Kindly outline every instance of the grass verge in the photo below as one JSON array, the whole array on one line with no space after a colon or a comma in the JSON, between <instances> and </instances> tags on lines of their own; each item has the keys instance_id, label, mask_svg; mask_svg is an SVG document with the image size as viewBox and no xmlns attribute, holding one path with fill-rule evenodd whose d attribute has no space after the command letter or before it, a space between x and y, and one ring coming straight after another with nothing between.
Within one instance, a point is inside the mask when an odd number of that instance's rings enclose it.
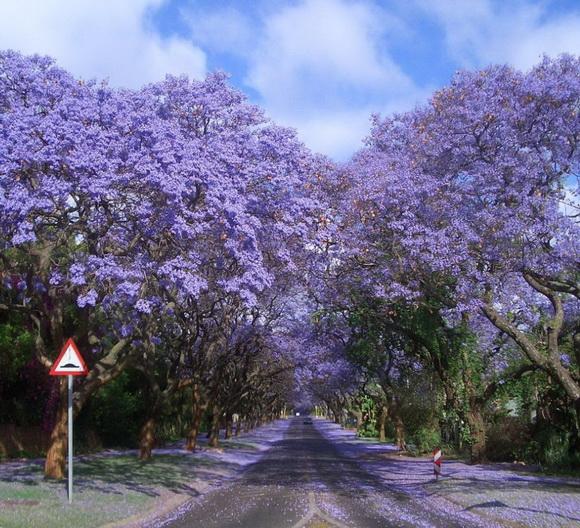
<instances>
[{"instance_id":1,"label":"grass verge","mask_svg":"<svg viewBox=\"0 0 580 528\"><path fill-rule=\"evenodd\" d=\"M84 457L75 462L73 504L69 506L66 490L66 481L60 482L43 480L41 463L37 461L0 464L0 528L22 528L26 527L61 528L65 527L92 528L133 516L153 509L169 496L182 495L186 498L198 496L199 492L198 482L206 484L220 479L230 471L229 464L188 454L176 455L159 455L149 462L141 462L133 456L98 456Z\"/></svg>"}]
</instances>

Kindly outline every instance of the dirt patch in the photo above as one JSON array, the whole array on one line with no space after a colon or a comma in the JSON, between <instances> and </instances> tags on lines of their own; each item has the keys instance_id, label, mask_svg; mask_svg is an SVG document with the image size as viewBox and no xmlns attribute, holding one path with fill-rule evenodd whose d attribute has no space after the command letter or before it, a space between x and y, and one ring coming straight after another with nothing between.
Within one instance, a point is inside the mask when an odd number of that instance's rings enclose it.
<instances>
[{"instance_id":1,"label":"dirt patch","mask_svg":"<svg viewBox=\"0 0 580 528\"><path fill-rule=\"evenodd\" d=\"M8 500L0 500L0 507L13 508L24 506L35 506L41 503L40 501L23 499L22 500L14 499L10 499Z\"/></svg>"}]
</instances>

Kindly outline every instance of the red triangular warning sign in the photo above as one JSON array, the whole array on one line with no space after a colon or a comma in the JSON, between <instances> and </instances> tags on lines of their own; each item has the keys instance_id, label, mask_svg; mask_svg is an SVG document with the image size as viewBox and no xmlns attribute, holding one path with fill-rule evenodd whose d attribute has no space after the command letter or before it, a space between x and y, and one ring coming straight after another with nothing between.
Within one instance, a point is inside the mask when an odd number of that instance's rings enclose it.
<instances>
[{"instance_id":1,"label":"red triangular warning sign","mask_svg":"<svg viewBox=\"0 0 580 528\"><path fill-rule=\"evenodd\" d=\"M69 338L63 347L57 359L54 363L49 373L51 376L61 376L68 375L79 376L88 374L88 369L77 347L72 338Z\"/></svg>"}]
</instances>

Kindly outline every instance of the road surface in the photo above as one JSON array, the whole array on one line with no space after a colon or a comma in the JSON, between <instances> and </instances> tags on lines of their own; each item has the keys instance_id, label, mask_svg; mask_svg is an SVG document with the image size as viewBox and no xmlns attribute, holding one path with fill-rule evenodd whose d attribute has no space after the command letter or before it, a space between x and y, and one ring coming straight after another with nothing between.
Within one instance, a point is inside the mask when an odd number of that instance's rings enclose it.
<instances>
[{"instance_id":1,"label":"road surface","mask_svg":"<svg viewBox=\"0 0 580 528\"><path fill-rule=\"evenodd\" d=\"M302 418L293 418L284 438L275 444L260 461L250 467L239 479L224 487L214 490L176 519L165 525L174 528L303 528L355 527L360 528L428 526L451 528L466 528L483 524L472 524L464 518L456 520L443 511L434 512L422 505L421 500L390 488L359 465L356 460L341 453L338 448L317 429L317 424L304 424Z\"/></svg>"}]
</instances>

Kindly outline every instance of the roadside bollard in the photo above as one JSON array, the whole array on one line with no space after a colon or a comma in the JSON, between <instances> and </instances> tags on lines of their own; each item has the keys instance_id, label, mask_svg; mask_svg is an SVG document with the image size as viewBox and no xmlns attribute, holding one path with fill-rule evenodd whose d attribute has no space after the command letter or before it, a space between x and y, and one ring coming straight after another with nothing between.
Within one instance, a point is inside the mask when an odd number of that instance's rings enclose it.
<instances>
[{"instance_id":1,"label":"roadside bollard","mask_svg":"<svg viewBox=\"0 0 580 528\"><path fill-rule=\"evenodd\" d=\"M442 448L438 447L433 450L433 472L434 470L435 479L438 480L441 475L442 454L441 449Z\"/></svg>"}]
</instances>

